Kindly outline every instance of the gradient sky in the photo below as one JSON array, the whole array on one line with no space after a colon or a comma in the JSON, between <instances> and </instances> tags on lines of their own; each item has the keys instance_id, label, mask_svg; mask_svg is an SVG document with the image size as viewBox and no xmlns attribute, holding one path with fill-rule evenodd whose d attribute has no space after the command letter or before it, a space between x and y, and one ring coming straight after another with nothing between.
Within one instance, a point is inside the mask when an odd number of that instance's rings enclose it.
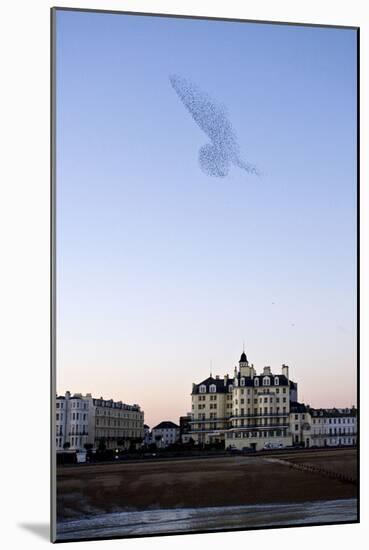
<instances>
[{"instance_id":1,"label":"gradient sky","mask_svg":"<svg viewBox=\"0 0 369 550\"><path fill-rule=\"evenodd\" d=\"M289 364L291 377L299 383L299 398L313 406L349 406L356 403L356 34L354 30L132 16L57 10L57 392L69 390L140 404L150 427L166 418L174 421L191 409L191 385L208 377L211 360L214 374L232 373L245 341L246 354L259 372L265 364L278 372L282 363ZM172 72L191 80L216 100L225 104L239 140L242 158L257 165L262 174L259 178L234 167L225 179L204 175L198 164L198 150L209 140L189 115L169 83Z\"/></svg>"}]
</instances>

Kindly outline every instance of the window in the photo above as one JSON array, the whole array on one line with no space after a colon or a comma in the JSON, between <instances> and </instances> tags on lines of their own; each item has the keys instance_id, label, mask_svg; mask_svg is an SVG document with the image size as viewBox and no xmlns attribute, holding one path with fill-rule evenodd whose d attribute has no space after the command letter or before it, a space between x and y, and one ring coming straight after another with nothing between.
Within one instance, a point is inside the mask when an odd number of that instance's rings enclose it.
<instances>
[{"instance_id":1,"label":"window","mask_svg":"<svg viewBox=\"0 0 369 550\"><path fill-rule=\"evenodd\" d=\"M57 422L59 419L59 415L57 412L56 417Z\"/></svg>"},{"instance_id":2,"label":"window","mask_svg":"<svg viewBox=\"0 0 369 550\"><path fill-rule=\"evenodd\" d=\"M241 379L241 383L240 384L241 386L245 386L245 379L243 376Z\"/></svg>"},{"instance_id":3,"label":"window","mask_svg":"<svg viewBox=\"0 0 369 550\"><path fill-rule=\"evenodd\" d=\"M211 385L210 385L209 389L210 393L216 393L216 386L217 385L213 384Z\"/></svg>"},{"instance_id":4,"label":"window","mask_svg":"<svg viewBox=\"0 0 369 550\"><path fill-rule=\"evenodd\" d=\"M263 385L265 386L269 386L270 384L270 378L268 377L264 377L263 380Z\"/></svg>"},{"instance_id":5,"label":"window","mask_svg":"<svg viewBox=\"0 0 369 550\"><path fill-rule=\"evenodd\" d=\"M56 404L56 408L59 408L60 407L60 403L58 401Z\"/></svg>"},{"instance_id":6,"label":"window","mask_svg":"<svg viewBox=\"0 0 369 550\"><path fill-rule=\"evenodd\" d=\"M199 389L200 393L205 393L206 391L206 387L205 385L201 385Z\"/></svg>"},{"instance_id":7,"label":"window","mask_svg":"<svg viewBox=\"0 0 369 550\"><path fill-rule=\"evenodd\" d=\"M279 378L277 375L274 379L274 383L275 385L279 385Z\"/></svg>"},{"instance_id":8,"label":"window","mask_svg":"<svg viewBox=\"0 0 369 550\"><path fill-rule=\"evenodd\" d=\"M259 386L259 379L257 378L254 379L254 384L255 386Z\"/></svg>"},{"instance_id":9,"label":"window","mask_svg":"<svg viewBox=\"0 0 369 550\"><path fill-rule=\"evenodd\" d=\"M233 385L229 385L228 389L230 393L231 392L233 391Z\"/></svg>"}]
</instances>

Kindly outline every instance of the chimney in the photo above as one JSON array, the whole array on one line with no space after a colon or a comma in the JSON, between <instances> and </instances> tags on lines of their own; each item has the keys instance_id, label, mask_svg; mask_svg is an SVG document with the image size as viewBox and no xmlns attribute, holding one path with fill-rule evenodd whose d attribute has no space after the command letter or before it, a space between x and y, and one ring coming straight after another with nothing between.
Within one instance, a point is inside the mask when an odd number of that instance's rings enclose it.
<instances>
[{"instance_id":1,"label":"chimney","mask_svg":"<svg viewBox=\"0 0 369 550\"><path fill-rule=\"evenodd\" d=\"M263 370L263 374L266 375L270 375L271 373L271 367L269 366L265 366Z\"/></svg>"},{"instance_id":2,"label":"chimney","mask_svg":"<svg viewBox=\"0 0 369 550\"><path fill-rule=\"evenodd\" d=\"M288 380L289 378L289 369L288 365L283 364L282 367L282 373Z\"/></svg>"},{"instance_id":3,"label":"chimney","mask_svg":"<svg viewBox=\"0 0 369 550\"><path fill-rule=\"evenodd\" d=\"M226 375L228 374L224 375L224 386L226 386L228 381L228 375Z\"/></svg>"},{"instance_id":4,"label":"chimney","mask_svg":"<svg viewBox=\"0 0 369 550\"><path fill-rule=\"evenodd\" d=\"M216 380L219 380L219 375L216 375Z\"/></svg>"},{"instance_id":5,"label":"chimney","mask_svg":"<svg viewBox=\"0 0 369 550\"><path fill-rule=\"evenodd\" d=\"M195 383L192 383L192 391L193 393L196 385Z\"/></svg>"}]
</instances>

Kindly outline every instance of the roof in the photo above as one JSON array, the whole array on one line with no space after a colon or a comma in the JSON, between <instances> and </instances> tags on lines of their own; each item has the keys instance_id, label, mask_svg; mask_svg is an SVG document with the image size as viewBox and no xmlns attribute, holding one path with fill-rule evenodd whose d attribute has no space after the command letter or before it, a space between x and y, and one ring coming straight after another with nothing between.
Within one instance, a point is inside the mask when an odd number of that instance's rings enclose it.
<instances>
[{"instance_id":1,"label":"roof","mask_svg":"<svg viewBox=\"0 0 369 550\"><path fill-rule=\"evenodd\" d=\"M323 408L317 409L311 408L309 412L314 417L328 417L332 418L337 417L356 417L357 413L356 408L345 408L321 409Z\"/></svg>"},{"instance_id":2,"label":"roof","mask_svg":"<svg viewBox=\"0 0 369 550\"><path fill-rule=\"evenodd\" d=\"M235 386L235 378L237 378L237 384L242 387L254 387L255 385L254 379L257 378L259 379L259 386L263 387L262 383L262 379L266 376L270 377L272 387L274 384L274 379L277 377L279 380L278 386L288 386L289 382L285 375L260 375L252 377L241 376L239 372L235 377L230 377L226 374L227 378L215 378L211 376L199 383L194 385L193 389L192 394L198 394L200 386L205 385L208 393L210 385L216 385L216 393L227 393L229 386ZM245 383L241 386L240 382L243 377Z\"/></svg>"},{"instance_id":3,"label":"roof","mask_svg":"<svg viewBox=\"0 0 369 550\"><path fill-rule=\"evenodd\" d=\"M309 411L309 410L305 404L303 403L302 403L291 401L290 404L290 412L293 413L305 413Z\"/></svg>"},{"instance_id":4,"label":"roof","mask_svg":"<svg viewBox=\"0 0 369 550\"><path fill-rule=\"evenodd\" d=\"M162 429L179 429L179 426L174 423L175 422L169 421L163 421L153 428L153 430Z\"/></svg>"},{"instance_id":5,"label":"roof","mask_svg":"<svg viewBox=\"0 0 369 550\"><path fill-rule=\"evenodd\" d=\"M244 351L243 351L241 355L239 363L240 362L247 362L247 357Z\"/></svg>"}]
</instances>

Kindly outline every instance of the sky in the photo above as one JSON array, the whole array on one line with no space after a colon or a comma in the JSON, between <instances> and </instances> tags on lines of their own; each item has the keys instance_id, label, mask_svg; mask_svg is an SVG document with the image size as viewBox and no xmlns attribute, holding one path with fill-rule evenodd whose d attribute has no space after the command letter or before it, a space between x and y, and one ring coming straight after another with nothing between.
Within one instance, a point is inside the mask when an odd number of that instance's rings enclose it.
<instances>
[{"instance_id":1,"label":"sky","mask_svg":"<svg viewBox=\"0 0 369 550\"><path fill-rule=\"evenodd\" d=\"M279 373L283 362L290 366L290 377L299 384L299 400L317 407L345 407L356 403L356 34L354 30L121 15L58 10L56 15L57 269L57 392L79 392L140 404L150 427L165 419L175 421L191 409L191 388L209 375L232 373L243 348L259 373L266 364ZM226 177L214 177L201 171L198 151L210 140L189 114L170 83L172 73L185 78L226 108L244 160L258 167L259 176L232 165Z\"/></svg>"}]
</instances>

